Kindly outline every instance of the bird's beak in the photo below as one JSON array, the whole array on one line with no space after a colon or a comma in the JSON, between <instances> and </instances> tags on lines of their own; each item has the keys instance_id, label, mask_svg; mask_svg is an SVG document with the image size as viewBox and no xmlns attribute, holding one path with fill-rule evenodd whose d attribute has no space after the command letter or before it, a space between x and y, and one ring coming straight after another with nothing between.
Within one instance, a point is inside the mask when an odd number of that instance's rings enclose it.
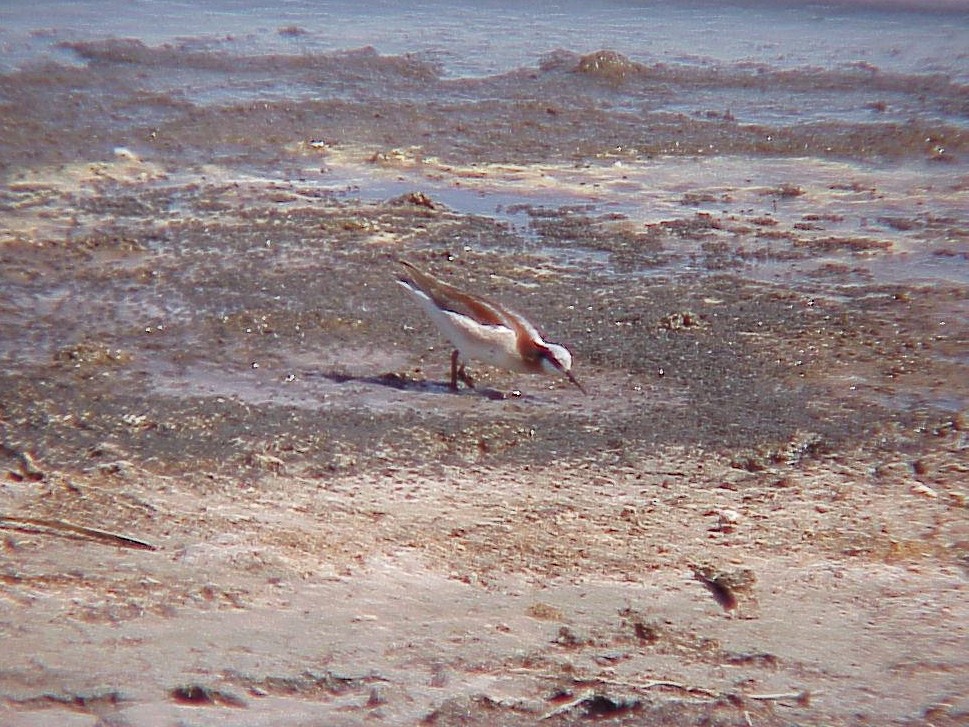
<instances>
[{"instance_id":1,"label":"bird's beak","mask_svg":"<svg viewBox=\"0 0 969 727\"><path fill-rule=\"evenodd\" d=\"M569 381L577 387L585 396L589 394L570 371L566 371L565 374Z\"/></svg>"}]
</instances>

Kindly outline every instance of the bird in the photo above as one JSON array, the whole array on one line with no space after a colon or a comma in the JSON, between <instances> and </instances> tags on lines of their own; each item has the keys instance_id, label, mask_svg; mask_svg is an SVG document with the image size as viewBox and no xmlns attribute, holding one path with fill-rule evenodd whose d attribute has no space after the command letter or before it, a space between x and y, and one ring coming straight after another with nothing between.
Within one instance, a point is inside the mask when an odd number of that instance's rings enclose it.
<instances>
[{"instance_id":1,"label":"bird","mask_svg":"<svg viewBox=\"0 0 969 727\"><path fill-rule=\"evenodd\" d=\"M396 281L410 293L454 347L451 357L451 390L457 391L459 378L468 388L474 388L473 378L465 372L465 362L471 358L513 372L563 375L583 393L588 394L571 371L573 361L571 353L562 345L546 342L535 326L521 315L484 297L463 291L424 272L406 260L398 260L406 271Z\"/></svg>"}]
</instances>

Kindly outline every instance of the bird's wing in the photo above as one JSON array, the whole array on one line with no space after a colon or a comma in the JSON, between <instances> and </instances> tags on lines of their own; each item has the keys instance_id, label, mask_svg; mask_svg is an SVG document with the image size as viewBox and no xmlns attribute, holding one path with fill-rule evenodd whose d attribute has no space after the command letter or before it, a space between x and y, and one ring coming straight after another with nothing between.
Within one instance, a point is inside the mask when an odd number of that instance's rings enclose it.
<instances>
[{"instance_id":1,"label":"bird's wing","mask_svg":"<svg viewBox=\"0 0 969 727\"><path fill-rule=\"evenodd\" d=\"M540 332L526 319L521 315L496 303L477 296L472 296L422 271L412 264L404 260L399 263L407 269L410 278L399 278L400 282L417 289L433 301L440 309L469 317L483 325L500 326L513 330L516 334L519 353L526 361L536 361L546 354L548 349Z\"/></svg>"},{"instance_id":2,"label":"bird's wing","mask_svg":"<svg viewBox=\"0 0 969 727\"><path fill-rule=\"evenodd\" d=\"M407 261L401 260L400 263L407 269L410 279L400 279L405 283L409 284L423 292L441 309L470 317L482 324L503 326L515 328L513 316L509 315L499 306L486 300L471 296L460 290L423 272Z\"/></svg>"}]
</instances>

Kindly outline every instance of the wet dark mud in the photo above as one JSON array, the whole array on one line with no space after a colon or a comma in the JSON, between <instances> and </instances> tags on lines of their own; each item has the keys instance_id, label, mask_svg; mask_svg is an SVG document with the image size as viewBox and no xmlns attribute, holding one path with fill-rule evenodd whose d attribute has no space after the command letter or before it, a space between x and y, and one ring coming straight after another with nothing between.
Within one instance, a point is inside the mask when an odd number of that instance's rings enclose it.
<instances>
[{"instance_id":1,"label":"wet dark mud","mask_svg":"<svg viewBox=\"0 0 969 727\"><path fill-rule=\"evenodd\" d=\"M550 266L536 245L509 258L493 249L511 236L491 221L397 200L368 204L293 194L280 202L278 193L228 187L166 190L167 199L137 199L113 185L104 190L103 204L90 198L78 206L86 216L110 220L110 227L75 231L52 264L35 246L12 242L3 249L11 310L4 337L7 356L49 372L44 377L22 364L4 371L23 404L7 413L10 421L42 422L37 443L70 441L81 452L110 436L135 441L145 456L165 460L174 453L209 463L215 441L221 463L242 461L261 438L257 421L271 414L282 436L313 441L323 455L350 447L366 455L387 449L402 463L424 462L434 432L448 430L450 398L417 386L423 379L446 376L448 349L391 284L398 255L446 272L459 284L513 301L583 355L582 368L611 372L588 400L560 386L488 372L483 380L493 387L520 388L534 400L466 403L473 393L460 397L464 440L482 423L545 430L515 443L506 456L537 463L666 445L722 450L745 445L773 448L809 431L817 446L831 449L868 440L879 430L926 416L941 423L959 413L962 336L958 318L933 327L931 319L941 305L958 310L966 301L960 289L866 285L835 300L728 276L719 258L744 259L722 246L702 252L706 271L676 279ZM877 394L900 378L910 382L923 406L891 407ZM562 245L590 223L572 219L568 226L539 227L542 245ZM223 398L220 413L193 423L192 410L213 394ZM702 238L706 226L665 224L665 236ZM326 412L348 433L322 442L319 417ZM825 401L827 388L854 377L835 410ZM178 208L177 219L145 224L147 210ZM619 406L602 401L623 390L639 401ZM118 412L145 419L134 428L117 420ZM625 251L631 245L618 234L608 244ZM32 403L46 401L56 410L41 414ZM573 430L596 421L581 439ZM82 428L68 412L84 412Z\"/></svg>"},{"instance_id":2,"label":"wet dark mud","mask_svg":"<svg viewBox=\"0 0 969 727\"><path fill-rule=\"evenodd\" d=\"M332 723L573 724L593 718L608 724L962 724L969 713L967 667L969 312L961 131L944 128L946 163L929 138L947 123L928 113L913 127L793 128L760 130L726 117L661 116L606 107L601 94L622 93L627 106L655 80L669 88L676 79L613 57L558 56L509 78L451 81L413 59L386 60L365 52L288 66L252 60L242 73L326 76L349 63L341 88L373 89L385 75L402 86L399 97L361 106L351 98L203 104L169 96L143 107L149 121L121 112L172 68L163 50L118 44L77 48L88 63L13 86L24 124L5 106L0 273L0 514L4 538L0 566L0 721L10 724ZM474 367L479 391L448 392L449 347L393 282L400 256L527 313L552 340L569 346L589 397L564 382ZM154 550L115 545L64 523L136 537ZM195 72L225 73L222 58L179 56ZM948 110L953 90L940 79L923 94ZM93 115L41 102L90 99ZM910 93L889 83L879 93Z\"/></svg>"},{"instance_id":3,"label":"wet dark mud","mask_svg":"<svg viewBox=\"0 0 969 727\"><path fill-rule=\"evenodd\" d=\"M138 41L111 40L68 44L87 65L76 68L50 64L29 67L6 77L0 127L6 140L3 169L14 170L22 163L80 161L102 157L120 144L154 159L183 164L188 159L264 165L295 139L320 139L340 144L397 147L420 146L452 163L534 163L553 158L576 162L618 151L629 160L661 155L706 156L737 154L843 159L928 159L940 163L965 157L969 141L962 121L969 107L966 88L940 75L892 75L861 68L836 72L646 66L623 59L604 63L597 54L582 56L563 51L550 54L536 67L482 79L448 79L432 63L404 57L381 57L372 49L320 56L245 57L193 52L190 48L150 47ZM799 115L854 99L849 118L740 118L729 109L732 94L763 96L765 107L797 108ZM211 79L232 72L234 84L194 96L190 89L211 87ZM683 108L684 98L700 105Z\"/></svg>"}]
</instances>

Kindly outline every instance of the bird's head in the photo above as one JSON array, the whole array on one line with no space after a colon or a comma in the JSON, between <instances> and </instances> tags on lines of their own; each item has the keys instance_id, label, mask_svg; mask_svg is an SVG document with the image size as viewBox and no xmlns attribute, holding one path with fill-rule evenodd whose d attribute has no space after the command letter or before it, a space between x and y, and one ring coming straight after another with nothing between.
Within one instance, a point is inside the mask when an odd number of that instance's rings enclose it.
<instances>
[{"instance_id":1,"label":"bird's head","mask_svg":"<svg viewBox=\"0 0 969 727\"><path fill-rule=\"evenodd\" d=\"M563 375L580 390L583 394L587 394L586 389L582 386L571 372L572 364L572 357L570 352L563 346L555 344L545 344L541 354L540 362L543 371L552 375Z\"/></svg>"}]
</instances>

